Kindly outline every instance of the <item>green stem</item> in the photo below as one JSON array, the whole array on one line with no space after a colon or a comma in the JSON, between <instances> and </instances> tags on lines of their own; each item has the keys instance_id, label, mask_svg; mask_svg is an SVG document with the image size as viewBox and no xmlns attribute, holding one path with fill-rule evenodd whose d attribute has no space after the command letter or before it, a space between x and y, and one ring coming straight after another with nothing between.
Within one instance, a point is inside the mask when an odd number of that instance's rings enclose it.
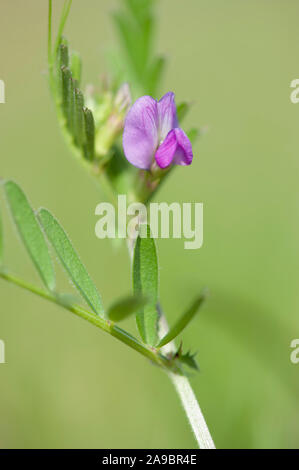
<instances>
[{"instance_id":1,"label":"green stem","mask_svg":"<svg viewBox=\"0 0 299 470\"><path fill-rule=\"evenodd\" d=\"M191 385L187 376L177 374L169 371L168 375L174 386L178 394L198 445L200 449L215 449L215 446L199 404L193 391ZM159 306L160 313L159 330L159 334L161 338L165 337L169 329L165 316ZM174 354L177 349L173 340L162 347L164 354Z\"/></svg>"},{"instance_id":2,"label":"green stem","mask_svg":"<svg viewBox=\"0 0 299 470\"><path fill-rule=\"evenodd\" d=\"M54 51L55 55L56 55L61 39L64 29L67 18L69 14L70 9L72 4L72 0L65 0L65 1L61 17L60 23L56 40L55 45Z\"/></svg>"},{"instance_id":3,"label":"green stem","mask_svg":"<svg viewBox=\"0 0 299 470\"><path fill-rule=\"evenodd\" d=\"M13 275L3 271L0 271L0 278L1 278L20 287L65 309L86 320L112 336L116 338L131 348L135 350L157 365L170 370L172 369L172 364L168 359L154 349L147 346L142 343L136 338L116 325L113 321L106 320L86 310L80 306L75 304L69 304L63 301L63 299L59 296L41 289L28 283L23 280L18 278Z\"/></svg>"}]
</instances>

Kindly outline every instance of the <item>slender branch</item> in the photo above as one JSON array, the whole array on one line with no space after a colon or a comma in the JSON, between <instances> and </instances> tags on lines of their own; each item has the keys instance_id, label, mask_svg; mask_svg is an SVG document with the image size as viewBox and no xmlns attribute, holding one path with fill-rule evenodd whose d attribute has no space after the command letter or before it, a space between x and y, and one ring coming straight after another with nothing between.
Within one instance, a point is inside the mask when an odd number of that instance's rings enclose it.
<instances>
[{"instance_id":1,"label":"slender branch","mask_svg":"<svg viewBox=\"0 0 299 470\"><path fill-rule=\"evenodd\" d=\"M190 424L196 440L200 449L214 449L216 448L202 412L188 378L186 376L177 374L169 371L168 375L174 386L178 394ZM159 314L160 312L159 331L159 337L162 338L168 334L169 330L168 324L165 315L162 310L160 304L158 304ZM165 355L174 354L177 348L173 340L163 346L161 349Z\"/></svg>"},{"instance_id":2,"label":"slender branch","mask_svg":"<svg viewBox=\"0 0 299 470\"><path fill-rule=\"evenodd\" d=\"M200 449L215 449L215 445L204 417L190 383L187 377L170 372L169 371L168 375L174 386L179 396L197 442ZM164 337L167 333L169 329L165 316L161 310L159 305L160 313L159 333L160 337ZM166 354L174 353L176 351L176 347L174 341L169 342L162 349L163 353Z\"/></svg>"},{"instance_id":3,"label":"slender branch","mask_svg":"<svg viewBox=\"0 0 299 470\"><path fill-rule=\"evenodd\" d=\"M4 271L0 271L0 278L1 278L22 288L65 309L96 326L107 333L116 338L131 348L135 350L154 363L169 370L172 366L169 360L156 350L145 345L136 338L124 330L119 327L113 322L109 320L106 320L86 310L78 305L69 303L64 300L63 297L53 293L48 292L30 284Z\"/></svg>"},{"instance_id":4,"label":"slender branch","mask_svg":"<svg viewBox=\"0 0 299 470\"><path fill-rule=\"evenodd\" d=\"M184 409L191 426L196 439L200 448L203 449L215 449L215 445L212 438L200 407L189 381L186 376L181 376L175 373L169 372L168 374L179 396Z\"/></svg>"},{"instance_id":5,"label":"slender branch","mask_svg":"<svg viewBox=\"0 0 299 470\"><path fill-rule=\"evenodd\" d=\"M187 377L169 371L168 375L174 386L179 396L197 442L200 449L215 449L215 445L212 438L205 420L198 402ZM160 304L159 306L160 313L159 334L160 338L162 338L168 333L169 329L166 318L161 309ZM163 354L167 354L174 353L177 349L173 340L162 347Z\"/></svg>"}]
</instances>

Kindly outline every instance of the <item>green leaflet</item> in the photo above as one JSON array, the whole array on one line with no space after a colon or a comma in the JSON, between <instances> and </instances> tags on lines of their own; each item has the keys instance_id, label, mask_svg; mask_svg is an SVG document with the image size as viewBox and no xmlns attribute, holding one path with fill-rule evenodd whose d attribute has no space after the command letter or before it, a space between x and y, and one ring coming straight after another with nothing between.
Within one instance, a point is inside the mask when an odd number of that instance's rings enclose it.
<instances>
[{"instance_id":1,"label":"green leaflet","mask_svg":"<svg viewBox=\"0 0 299 470\"><path fill-rule=\"evenodd\" d=\"M131 84L134 96L145 94L149 94L155 96L163 73L165 60L161 57L153 55L152 50L155 37L155 20L153 10L154 4L153 0L121 0L121 9L113 14L114 22L119 36L125 62L122 64L122 81L127 81Z\"/></svg>"},{"instance_id":2,"label":"green leaflet","mask_svg":"<svg viewBox=\"0 0 299 470\"><path fill-rule=\"evenodd\" d=\"M74 105L74 137L76 145L80 148L81 148L83 144L84 134L84 113L83 115L84 98L82 92L77 88L75 88L73 93Z\"/></svg>"},{"instance_id":3,"label":"green leaflet","mask_svg":"<svg viewBox=\"0 0 299 470\"><path fill-rule=\"evenodd\" d=\"M57 56L58 66L58 73L61 69L61 67L68 67L69 65L69 55L68 46L65 44L60 44L59 47Z\"/></svg>"},{"instance_id":4,"label":"green leaflet","mask_svg":"<svg viewBox=\"0 0 299 470\"><path fill-rule=\"evenodd\" d=\"M20 187L14 181L5 181L4 187L9 207L16 225L19 233L29 254L37 269L46 287L50 290L54 290L55 286L55 275L52 262L46 241L36 217L25 195Z\"/></svg>"},{"instance_id":5,"label":"green leaflet","mask_svg":"<svg viewBox=\"0 0 299 470\"><path fill-rule=\"evenodd\" d=\"M112 321L117 322L121 321L128 317L139 310L145 306L146 301L143 297L139 296L129 296L118 301L111 306L108 311L108 316Z\"/></svg>"},{"instance_id":6,"label":"green leaflet","mask_svg":"<svg viewBox=\"0 0 299 470\"><path fill-rule=\"evenodd\" d=\"M162 347L171 341L179 335L183 330L191 321L198 311L205 299L205 295L201 294L192 304L189 309L185 312L183 314L176 323L159 343L158 347Z\"/></svg>"},{"instance_id":7,"label":"green leaflet","mask_svg":"<svg viewBox=\"0 0 299 470\"><path fill-rule=\"evenodd\" d=\"M103 317L104 315L104 311L99 293L84 266L79 258L63 228L47 209L40 209L38 215L41 223L50 242L55 250L58 257L78 291L96 314Z\"/></svg>"},{"instance_id":8,"label":"green leaflet","mask_svg":"<svg viewBox=\"0 0 299 470\"><path fill-rule=\"evenodd\" d=\"M83 108L84 126L84 132L85 132L83 148L84 151L84 155L86 159L91 161L94 159L95 153L95 125L93 115L91 111L91 110L86 107Z\"/></svg>"},{"instance_id":9,"label":"green leaflet","mask_svg":"<svg viewBox=\"0 0 299 470\"><path fill-rule=\"evenodd\" d=\"M144 342L152 346L156 346L157 340L158 316L157 306L158 296L158 263L155 242L151 235L149 225L146 228L147 237L142 239L139 235L136 241L134 252L133 267L133 286L135 295L141 295L149 299L147 305L137 313L136 320L140 334Z\"/></svg>"},{"instance_id":10,"label":"green leaflet","mask_svg":"<svg viewBox=\"0 0 299 470\"><path fill-rule=\"evenodd\" d=\"M62 107L63 111L69 131L72 133L73 129L73 82L70 70L68 67L63 66L61 69L62 77Z\"/></svg>"}]
</instances>

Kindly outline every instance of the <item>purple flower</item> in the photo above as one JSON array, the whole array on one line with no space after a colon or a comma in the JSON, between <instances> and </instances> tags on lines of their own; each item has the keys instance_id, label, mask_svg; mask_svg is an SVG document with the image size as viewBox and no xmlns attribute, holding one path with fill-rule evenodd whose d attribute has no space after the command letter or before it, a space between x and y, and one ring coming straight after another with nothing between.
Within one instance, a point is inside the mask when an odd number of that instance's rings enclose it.
<instances>
[{"instance_id":1,"label":"purple flower","mask_svg":"<svg viewBox=\"0 0 299 470\"><path fill-rule=\"evenodd\" d=\"M190 165L193 158L192 145L183 130L179 127L177 117L174 93L170 92L162 97L158 102L149 96L144 96L138 99L133 105L127 115L125 122L123 138L123 146L125 155L128 161L135 166L141 169L150 169L154 159L160 168L166 168L171 164L186 165Z\"/></svg>"}]
</instances>

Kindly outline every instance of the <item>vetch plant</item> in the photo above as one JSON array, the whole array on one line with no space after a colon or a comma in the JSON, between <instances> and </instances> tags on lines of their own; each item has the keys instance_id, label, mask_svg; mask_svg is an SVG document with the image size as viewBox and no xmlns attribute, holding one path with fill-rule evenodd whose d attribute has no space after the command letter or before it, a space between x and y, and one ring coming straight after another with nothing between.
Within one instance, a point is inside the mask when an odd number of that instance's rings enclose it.
<instances>
[{"instance_id":1,"label":"vetch plant","mask_svg":"<svg viewBox=\"0 0 299 470\"><path fill-rule=\"evenodd\" d=\"M71 51L63 33L72 2L68 0L64 3L56 40L52 41L52 1L49 0L48 58L50 87L63 133L75 156L102 186L108 187L114 202L119 194L125 194L130 202L148 204L169 173L178 165L190 165L193 157L192 143L199 132L192 130L186 133L181 129L180 124L189 107L185 102L175 107L174 93L168 93L158 101L152 96L156 95L165 60L160 57L153 57L152 48L154 33L153 0L124 0L122 9L113 16L121 40L122 52L111 57L112 71L110 82L103 84L101 91L89 88L83 93L81 89L81 60L78 54ZM194 371L198 368L194 355L175 345L174 341L197 314L205 298L205 293L201 293L169 329L161 305L159 295L158 260L155 242L148 224L139 223L139 234L126 238L132 266L133 291L126 298L116 299L110 307L105 308L99 292L62 226L48 209L42 208L34 210L20 186L12 180L6 180L1 183L10 213L23 243L39 274L44 287L36 287L10 273L3 262L3 230L0 222L0 277L56 304L91 323L141 354L168 374L179 395L199 446L203 448L214 448L214 444L195 396L188 380L188 368ZM66 274L87 306L75 304L68 293L61 292L56 284L55 266L52 260L53 253L63 266ZM117 323L131 315L135 315L140 339L120 327ZM142 230L146 232L147 237L141 237Z\"/></svg>"}]
</instances>

